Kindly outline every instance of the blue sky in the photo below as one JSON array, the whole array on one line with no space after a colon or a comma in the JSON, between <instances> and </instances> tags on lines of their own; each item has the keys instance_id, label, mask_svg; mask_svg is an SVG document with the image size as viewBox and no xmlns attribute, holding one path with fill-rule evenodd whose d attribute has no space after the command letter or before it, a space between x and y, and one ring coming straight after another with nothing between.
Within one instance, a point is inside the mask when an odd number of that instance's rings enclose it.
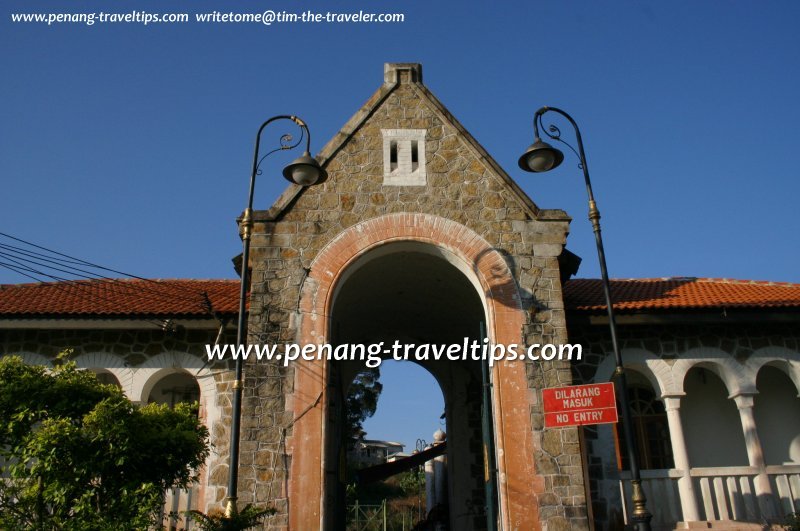
<instances>
[{"instance_id":1,"label":"blue sky","mask_svg":"<svg viewBox=\"0 0 800 531\"><path fill-rule=\"evenodd\" d=\"M296 114L308 121L318 151L381 84L383 62L423 62L425 83L542 208L562 208L574 217L568 248L584 257L580 277L598 276L580 173L573 158L551 174L533 176L516 169L516 159L532 140L531 119L538 106L553 105L569 111L581 126L603 226L611 277L705 276L800 282L797 201L800 185L796 155L800 141L799 2L704 1L650 2L530 1L518 2L347 0L308 1L172 0L5 1L0 31L2 82L0 86L0 230L74 255L141 276L161 278L233 278L230 258L241 250L234 220L245 206L253 137L261 121L276 114ZM214 11L365 11L405 13L406 22L392 25L302 24L71 25L12 24L11 12L134 11L200 13ZM256 208L267 208L284 187L279 171L287 161L273 156L256 188ZM370 429L370 435L414 442L438 427L438 412L420 434L388 432L391 421ZM24 282L28 279L0 268L0 283ZM387 373L384 385L405 385L406 377Z\"/></svg>"}]
</instances>

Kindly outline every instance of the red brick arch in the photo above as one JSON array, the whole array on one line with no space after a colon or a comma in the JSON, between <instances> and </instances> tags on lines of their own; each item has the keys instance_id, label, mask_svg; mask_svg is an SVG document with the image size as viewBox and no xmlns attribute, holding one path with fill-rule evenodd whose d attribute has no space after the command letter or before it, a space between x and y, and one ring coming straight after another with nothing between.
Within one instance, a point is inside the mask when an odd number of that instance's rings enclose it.
<instances>
[{"instance_id":1,"label":"red brick arch","mask_svg":"<svg viewBox=\"0 0 800 531\"><path fill-rule=\"evenodd\" d=\"M468 265L472 272L472 281L479 283L487 318L487 331L490 339L497 344L522 344L522 330L525 320L515 280L503 256L478 234L459 223L429 214L397 212L358 223L336 236L316 257L302 289L298 344L318 344L327 342L334 291L343 274L354 261L380 246L396 242L419 242L447 251ZM533 436L530 415L533 394L528 389L524 362L500 362L493 368L495 419L494 429L498 457L500 509L504 529L539 529L537 494L543 491L544 481L535 473ZM295 362L303 364L295 370L295 386L289 410L294 412L295 424L288 446L292 456L289 487L290 529L322 529L324 516L324 459L327 364L323 362Z\"/></svg>"}]
</instances>

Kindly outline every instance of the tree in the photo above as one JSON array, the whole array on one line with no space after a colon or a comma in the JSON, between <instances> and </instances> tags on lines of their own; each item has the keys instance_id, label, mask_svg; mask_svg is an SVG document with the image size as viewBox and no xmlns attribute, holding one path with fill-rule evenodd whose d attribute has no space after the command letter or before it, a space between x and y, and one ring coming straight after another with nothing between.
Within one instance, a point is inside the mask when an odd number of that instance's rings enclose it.
<instances>
[{"instance_id":1,"label":"tree","mask_svg":"<svg viewBox=\"0 0 800 531\"><path fill-rule=\"evenodd\" d=\"M197 405L180 404L173 409L155 404L139 407L130 402L116 386L100 384L92 372L78 369L74 363L65 363L52 371L40 366L25 365L19 357L0 358L0 473L8 479L0 482L0 529L77 530L135 530L157 525L165 489L186 486L195 479L195 471L204 463L209 451L207 430L197 418Z\"/></svg>"},{"instance_id":2,"label":"tree","mask_svg":"<svg viewBox=\"0 0 800 531\"><path fill-rule=\"evenodd\" d=\"M202 531L243 531L258 526L268 516L275 514L277 510L271 507L265 509L256 507L251 504L247 504L243 509L228 517L222 511L214 510L205 513L195 510L188 511L187 516L192 520L197 523L198 528Z\"/></svg>"},{"instance_id":3,"label":"tree","mask_svg":"<svg viewBox=\"0 0 800 531\"><path fill-rule=\"evenodd\" d=\"M398 482L403 492L407 496L414 496L419 495L424 488L426 483L426 478L423 466L418 466L400 474L398 478Z\"/></svg>"},{"instance_id":4,"label":"tree","mask_svg":"<svg viewBox=\"0 0 800 531\"><path fill-rule=\"evenodd\" d=\"M356 376L348 391L346 402L345 434L349 446L363 434L363 421L372 416L376 410L379 396L382 390L382 385L379 380L380 376L379 367L365 369Z\"/></svg>"}]
</instances>

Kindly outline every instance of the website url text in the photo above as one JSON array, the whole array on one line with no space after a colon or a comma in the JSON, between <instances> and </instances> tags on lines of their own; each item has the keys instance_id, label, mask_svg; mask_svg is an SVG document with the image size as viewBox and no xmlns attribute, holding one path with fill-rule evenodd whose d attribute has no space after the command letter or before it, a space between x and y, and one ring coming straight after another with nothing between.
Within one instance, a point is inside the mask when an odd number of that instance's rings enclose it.
<instances>
[{"instance_id":1,"label":"website url text","mask_svg":"<svg viewBox=\"0 0 800 531\"><path fill-rule=\"evenodd\" d=\"M298 24L335 24L340 23L393 24L405 22L405 13L373 13L361 11L353 12L315 12L310 10L298 12L266 10L262 12L227 12L215 11L204 13L194 13L193 17L188 13L153 13L145 11L134 11L123 13L96 12L80 13L11 13L11 20L15 23L44 24L49 26L57 24L79 24L89 26L96 24L112 24L116 23L149 25L154 24L184 24L193 22L202 24L225 23L251 23L269 26L273 24L291 23Z\"/></svg>"},{"instance_id":2,"label":"website url text","mask_svg":"<svg viewBox=\"0 0 800 531\"><path fill-rule=\"evenodd\" d=\"M399 361L434 361L438 360L461 361L486 361L491 367L495 362L524 360L537 361L569 361L582 359L582 348L580 344L543 344L533 344L526 347L515 344L504 345L489 343L487 339L482 342L465 338L461 344L415 344L401 343L398 339L391 344L382 342L367 345L361 344L343 344L334 346L329 344L309 345L287 344L280 350L278 344L244 345L224 344L206 345L206 353L209 361L229 359L247 360L251 357L258 361L282 361L285 366L294 361L362 361L370 368L378 367L383 359L389 358Z\"/></svg>"}]
</instances>

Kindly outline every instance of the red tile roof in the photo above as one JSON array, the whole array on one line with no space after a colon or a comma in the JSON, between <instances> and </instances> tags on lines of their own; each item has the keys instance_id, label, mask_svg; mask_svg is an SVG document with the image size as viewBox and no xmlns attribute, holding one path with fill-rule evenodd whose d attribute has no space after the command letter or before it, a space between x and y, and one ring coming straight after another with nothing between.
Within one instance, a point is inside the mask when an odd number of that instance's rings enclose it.
<instances>
[{"instance_id":1,"label":"red tile roof","mask_svg":"<svg viewBox=\"0 0 800 531\"><path fill-rule=\"evenodd\" d=\"M129 317L140 316L210 317L205 300L205 293L214 312L233 315L238 311L239 280L95 280L33 284L0 285L0 317L75 316ZM611 280L611 287L616 311L623 313L666 310L697 310L718 308L783 309L800 309L800 284L697 278ZM564 288L566 310L589 313L604 313L605 307L601 281L596 279L574 279L567 282Z\"/></svg>"},{"instance_id":2,"label":"red tile roof","mask_svg":"<svg viewBox=\"0 0 800 531\"><path fill-rule=\"evenodd\" d=\"M239 280L162 280L114 279L110 280L90 280L10 285L0 285L0 316L10 317L55 316L109 316L128 317L137 316L210 317L209 306L215 313L238 313Z\"/></svg>"},{"instance_id":3,"label":"red tile roof","mask_svg":"<svg viewBox=\"0 0 800 531\"><path fill-rule=\"evenodd\" d=\"M677 278L611 280L611 292L615 310L621 313L629 313L653 310L696 310L717 308L784 309L800 309L800 284L722 279L681 277ZM605 311L606 307L601 281L597 279L574 279L567 282L564 287L565 305L568 310L591 313Z\"/></svg>"}]
</instances>

